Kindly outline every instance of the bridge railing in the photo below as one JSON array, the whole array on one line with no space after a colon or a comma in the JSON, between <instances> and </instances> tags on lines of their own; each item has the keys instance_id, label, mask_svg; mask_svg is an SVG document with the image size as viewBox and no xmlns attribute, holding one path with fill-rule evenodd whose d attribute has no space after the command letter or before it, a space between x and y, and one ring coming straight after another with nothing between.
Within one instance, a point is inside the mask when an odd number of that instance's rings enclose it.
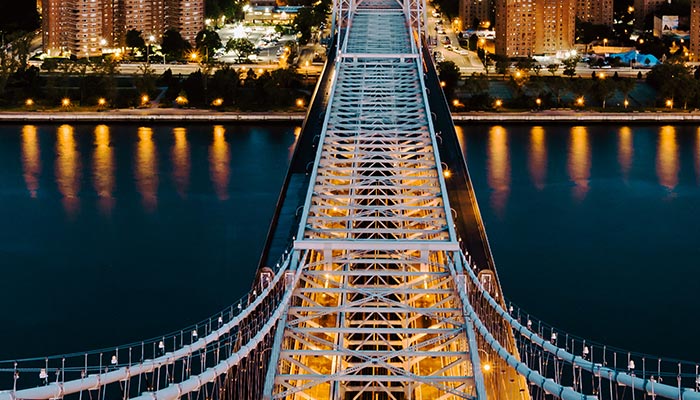
<instances>
[{"instance_id":1,"label":"bridge railing","mask_svg":"<svg viewBox=\"0 0 700 400\"><path fill-rule=\"evenodd\" d=\"M157 391L169 386L184 382L213 368L232 368L252 351L256 351L266 335L258 337L261 331L272 328L266 325L271 322L284 297L289 285L288 269L292 258L286 251L275 270L262 271L259 285L233 304L208 318L180 330L146 340L109 348L52 356L0 361L0 400L64 398L87 398L100 400L118 398L128 399L144 392ZM220 373L216 382L196 382L197 389L202 388L202 394L210 390L223 390L225 383ZM237 356L236 362L223 362ZM267 356L262 353L259 358Z\"/></svg>"},{"instance_id":2,"label":"bridge railing","mask_svg":"<svg viewBox=\"0 0 700 400\"><path fill-rule=\"evenodd\" d=\"M561 398L570 393L566 390L559 393L531 379L542 377L562 388L570 389L582 396L593 396L605 400L632 399L649 396L683 400L700 400L700 368L697 363L660 358L626 351L591 342L566 333L532 317L513 306L506 311L492 295L469 265L465 256L461 253L459 263L464 265L464 286L467 293L464 300L467 314L474 318L477 330L482 336L482 340L492 348L499 358L526 378L533 385L530 391L533 398L541 398L550 395ZM507 323L516 335L517 350L508 349L504 352L501 339L490 335L489 325ZM506 369L495 369L494 374L505 373ZM514 359L525 365L516 365Z\"/></svg>"}]
</instances>

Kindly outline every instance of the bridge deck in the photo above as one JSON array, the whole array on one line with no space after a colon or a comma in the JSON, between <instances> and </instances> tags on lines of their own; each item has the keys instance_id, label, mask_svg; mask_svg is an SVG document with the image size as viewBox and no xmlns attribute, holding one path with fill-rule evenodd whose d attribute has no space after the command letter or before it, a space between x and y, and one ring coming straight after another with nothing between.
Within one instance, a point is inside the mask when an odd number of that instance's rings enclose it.
<instances>
[{"instance_id":1,"label":"bridge deck","mask_svg":"<svg viewBox=\"0 0 700 400\"><path fill-rule=\"evenodd\" d=\"M469 326L465 321L453 274L448 270L451 254L458 248L424 88L418 47L412 42L405 13L388 2L361 5L355 13L335 67L337 71L309 189L295 246L301 276L273 350L271 365L276 367L273 387L268 387L272 398L363 398L377 392L393 398L418 399L467 398L476 397L474 353L469 351Z\"/></svg>"}]
</instances>

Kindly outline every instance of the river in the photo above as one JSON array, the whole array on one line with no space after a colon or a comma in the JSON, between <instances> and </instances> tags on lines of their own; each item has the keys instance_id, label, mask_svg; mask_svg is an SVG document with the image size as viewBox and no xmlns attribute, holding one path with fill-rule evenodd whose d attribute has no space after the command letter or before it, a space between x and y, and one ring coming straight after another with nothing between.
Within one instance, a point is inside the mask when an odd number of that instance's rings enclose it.
<instances>
[{"instance_id":1,"label":"river","mask_svg":"<svg viewBox=\"0 0 700 400\"><path fill-rule=\"evenodd\" d=\"M249 289L299 127L288 126L206 125L174 126L109 125L0 126L0 305L0 359L63 353L108 346L158 335L204 318L231 303ZM700 296L700 212L700 130L689 126L507 126L475 125L461 127L459 131L506 297L532 313L569 332L633 350L700 361L698 307Z\"/></svg>"}]
</instances>

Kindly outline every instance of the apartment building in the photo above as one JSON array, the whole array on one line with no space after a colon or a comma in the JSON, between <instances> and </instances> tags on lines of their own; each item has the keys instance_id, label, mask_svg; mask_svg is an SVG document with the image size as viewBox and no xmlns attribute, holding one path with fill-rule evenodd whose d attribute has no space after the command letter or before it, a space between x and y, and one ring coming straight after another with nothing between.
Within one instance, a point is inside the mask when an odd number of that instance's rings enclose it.
<instances>
[{"instance_id":1,"label":"apartment building","mask_svg":"<svg viewBox=\"0 0 700 400\"><path fill-rule=\"evenodd\" d=\"M493 21L493 11L494 5L492 0L459 0L459 18L461 19L464 29L475 29L479 28L478 24L485 28L490 27Z\"/></svg>"},{"instance_id":2,"label":"apartment building","mask_svg":"<svg viewBox=\"0 0 700 400\"><path fill-rule=\"evenodd\" d=\"M575 30L575 0L498 0L496 4L496 53L509 57L529 57L535 55L553 55L562 56L574 48Z\"/></svg>"},{"instance_id":3,"label":"apartment building","mask_svg":"<svg viewBox=\"0 0 700 400\"><path fill-rule=\"evenodd\" d=\"M613 24L613 0L576 0L576 18L582 21L594 24L612 26Z\"/></svg>"},{"instance_id":4,"label":"apartment building","mask_svg":"<svg viewBox=\"0 0 700 400\"><path fill-rule=\"evenodd\" d=\"M193 43L197 33L204 28L204 0L42 0L42 30L44 51L51 56L64 55L74 55L78 57L100 56L104 50L123 46L126 32L133 29L141 31L144 39L153 38L155 42L159 42L165 30L172 28L178 30L185 39Z\"/></svg>"},{"instance_id":5,"label":"apartment building","mask_svg":"<svg viewBox=\"0 0 700 400\"><path fill-rule=\"evenodd\" d=\"M166 0L165 17L166 26L179 31L182 37L187 41L194 45L196 34L204 28L205 15L204 0Z\"/></svg>"},{"instance_id":6,"label":"apartment building","mask_svg":"<svg viewBox=\"0 0 700 400\"><path fill-rule=\"evenodd\" d=\"M690 52L689 57L691 61L696 62L700 61L700 0L691 0L690 30Z\"/></svg>"},{"instance_id":7,"label":"apartment building","mask_svg":"<svg viewBox=\"0 0 700 400\"><path fill-rule=\"evenodd\" d=\"M664 3L671 2L668 0L634 0L634 28L641 30L644 28L644 24L649 15L652 14Z\"/></svg>"}]
</instances>

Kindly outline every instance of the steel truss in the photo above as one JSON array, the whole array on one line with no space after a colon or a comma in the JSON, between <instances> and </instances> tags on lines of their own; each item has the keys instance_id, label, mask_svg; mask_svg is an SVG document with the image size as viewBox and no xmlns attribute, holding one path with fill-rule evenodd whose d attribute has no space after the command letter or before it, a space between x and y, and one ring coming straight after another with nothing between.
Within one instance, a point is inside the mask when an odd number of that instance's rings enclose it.
<instances>
[{"instance_id":1,"label":"steel truss","mask_svg":"<svg viewBox=\"0 0 700 400\"><path fill-rule=\"evenodd\" d=\"M342 399L373 398L402 399L450 399L484 397L479 363L471 324L464 319L461 301L455 289L454 275L446 268L448 255L459 249L452 221L424 87L419 50L408 28L409 20L404 5L392 0L365 0L355 4L337 63L337 72L323 130L295 248L311 252L307 262L299 264L302 276L293 294L284 326L279 326L266 385L266 397L297 399Z\"/></svg>"}]
</instances>

